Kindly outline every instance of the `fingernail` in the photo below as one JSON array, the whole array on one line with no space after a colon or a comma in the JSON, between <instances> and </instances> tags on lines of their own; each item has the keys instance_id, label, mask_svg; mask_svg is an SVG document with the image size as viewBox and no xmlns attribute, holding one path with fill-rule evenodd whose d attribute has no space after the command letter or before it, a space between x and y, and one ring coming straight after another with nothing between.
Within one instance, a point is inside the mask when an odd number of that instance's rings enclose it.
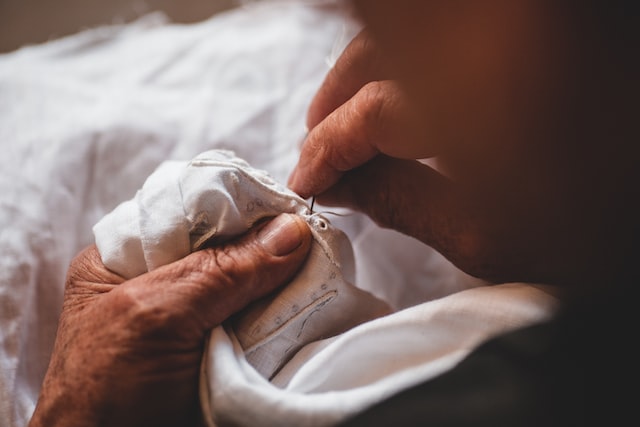
<instances>
[{"instance_id":1,"label":"fingernail","mask_svg":"<svg viewBox=\"0 0 640 427\"><path fill-rule=\"evenodd\" d=\"M289 254L299 246L302 242L302 234L300 228L292 214L281 214L274 219L261 230L258 235L259 240L263 247L274 256L283 256Z\"/></svg>"}]
</instances>

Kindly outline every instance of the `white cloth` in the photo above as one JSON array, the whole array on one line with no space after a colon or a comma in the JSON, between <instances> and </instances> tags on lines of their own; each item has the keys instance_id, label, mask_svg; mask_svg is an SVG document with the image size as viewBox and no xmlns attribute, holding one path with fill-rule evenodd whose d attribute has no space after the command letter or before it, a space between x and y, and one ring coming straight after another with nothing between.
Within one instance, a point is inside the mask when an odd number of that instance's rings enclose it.
<instances>
[{"instance_id":1,"label":"white cloth","mask_svg":"<svg viewBox=\"0 0 640 427\"><path fill-rule=\"evenodd\" d=\"M89 30L70 37L0 55L0 329L0 427L24 427L32 413L52 347L61 303L66 269L73 255L93 241L92 226L122 202L133 197L153 170L165 160L187 160L204 151L216 148L232 149L253 166L269 171L276 181L284 182L298 157L297 145L304 136L304 116L311 98L327 71L327 57L334 57L358 27L335 1L323 6L317 0L310 6L289 2L255 4L191 25L173 25L156 13L131 24ZM353 245L358 286L389 302L398 313L433 313L410 323L432 341L434 353L446 337L460 337L456 331L468 310L479 311L465 330L478 340L466 343L465 349L488 337L482 316L492 317L506 329L545 318L552 311L553 301L524 285L458 291L484 285L460 272L433 250L407 236L381 229L360 214L332 218L332 224L346 233ZM336 375L345 375L348 363L335 363L325 382L332 353L341 360L357 360L365 368L373 358L356 356L359 345L345 346L339 343L381 323L367 323L326 344L326 352L319 347L302 350L311 356L303 369L289 369L291 380L281 389L259 376L222 341L216 346L222 362L228 355L229 381L216 373L210 384L223 384L210 401L220 417L256 420L262 414L266 423L276 419L298 425L327 423L359 405L365 406L389 393L387 370L378 372L380 381L356 374L371 386L354 405L347 399L330 399L332 387L341 387ZM375 349L402 348L392 336L387 346L381 335ZM529 315L503 315L502 309L526 311L534 303ZM505 290L522 289L518 299ZM235 400L247 395L246 406ZM411 368L398 373L412 377ZM466 304L454 302L464 296Z\"/></svg>"},{"instance_id":2,"label":"white cloth","mask_svg":"<svg viewBox=\"0 0 640 427\"><path fill-rule=\"evenodd\" d=\"M327 426L332 425L406 388L430 379L452 368L477 346L494 335L549 318L556 301L542 288L515 283L496 286L484 286L461 291L439 299L414 306L363 324L328 340L315 342L302 349L279 373L285 377L284 388L265 380L247 362L239 345L222 330L215 330L205 356L204 374L210 381L201 381L201 393L208 426Z\"/></svg>"},{"instance_id":3,"label":"white cloth","mask_svg":"<svg viewBox=\"0 0 640 427\"><path fill-rule=\"evenodd\" d=\"M304 200L272 179L266 172L254 168L229 150L211 150L200 154L190 161L165 161L148 178L133 199L124 202L103 218L93 227L97 247L106 266L126 278L131 278L182 258L212 239L220 243L246 231L261 219L285 212L309 216L310 212Z\"/></svg>"},{"instance_id":4,"label":"white cloth","mask_svg":"<svg viewBox=\"0 0 640 427\"><path fill-rule=\"evenodd\" d=\"M271 178L266 171L253 168L229 150L209 150L188 161L163 162L131 200L124 202L98 222L93 228L97 247L105 266L128 279L178 260L208 244L219 244L246 231L260 220L285 212L300 215L306 219L314 238L309 255L300 270L286 287L252 304L233 318L228 330L242 345L246 359L265 378L272 379L282 366L305 344L341 333L356 325L390 313L390 306L354 285L354 262L352 248L345 234L331 225L327 219L311 212L304 200Z\"/></svg>"}]
</instances>

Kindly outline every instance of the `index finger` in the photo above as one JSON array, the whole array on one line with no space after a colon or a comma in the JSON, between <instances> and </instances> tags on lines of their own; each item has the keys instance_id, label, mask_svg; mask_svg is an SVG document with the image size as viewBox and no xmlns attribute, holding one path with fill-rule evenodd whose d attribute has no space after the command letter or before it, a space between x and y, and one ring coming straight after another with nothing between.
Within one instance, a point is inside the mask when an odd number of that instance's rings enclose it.
<instances>
[{"instance_id":1,"label":"index finger","mask_svg":"<svg viewBox=\"0 0 640 427\"><path fill-rule=\"evenodd\" d=\"M415 159L433 156L438 149L437 144L429 142L428 127L420 125L420 118L402 90L396 82L390 80L369 82L364 86L351 98L331 113L310 131L302 147L298 163L291 174L288 183L290 188L304 198L321 194L338 182L344 173L367 162L381 153L396 158Z\"/></svg>"}]
</instances>

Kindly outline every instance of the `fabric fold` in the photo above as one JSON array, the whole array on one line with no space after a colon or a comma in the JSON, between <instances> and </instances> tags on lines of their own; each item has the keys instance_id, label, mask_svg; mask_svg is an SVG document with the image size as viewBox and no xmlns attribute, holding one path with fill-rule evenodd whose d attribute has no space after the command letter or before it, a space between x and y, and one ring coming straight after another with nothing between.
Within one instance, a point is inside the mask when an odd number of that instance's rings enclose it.
<instances>
[{"instance_id":1,"label":"fabric fold","mask_svg":"<svg viewBox=\"0 0 640 427\"><path fill-rule=\"evenodd\" d=\"M312 213L304 200L271 178L267 172L254 168L229 150L210 150L199 155L189 162L168 161L162 164L148 178L132 200L124 202L94 226L97 247L106 266L127 279L178 260L206 244L218 245L245 232L259 220L286 212L303 216L309 225L314 238L310 252L303 266L291 282L276 292L252 304L233 317L230 328L244 350L246 359L265 378L272 379L284 364L305 344L341 333L361 323L391 313L390 306L369 293L354 286L354 256L348 237L321 215Z\"/></svg>"},{"instance_id":2,"label":"fabric fold","mask_svg":"<svg viewBox=\"0 0 640 427\"><path fill-rule=\"evenodd\" d=\"M311 212L305 201L272 178L266 171L254 168L229 150L209 150L186 162L164 162L146 181L135 197L119 206L94 226L96 243L106 266L121 274L142 273L179 259L205 245L217 245L245 232L260 219L287 212L302 216L308 223L314 239L305 264L290 282L271 294L249 305L211 333L203 360L200 382L202 411L209 426L330 426L408 387L435 377L452 368L478 345L497 334L546 320L555 312L556 299L542 287L522 283L473 287L396 311L385 301L356 286L355 258L349 238L320 214Z\"/></svg>"}]
</instances>

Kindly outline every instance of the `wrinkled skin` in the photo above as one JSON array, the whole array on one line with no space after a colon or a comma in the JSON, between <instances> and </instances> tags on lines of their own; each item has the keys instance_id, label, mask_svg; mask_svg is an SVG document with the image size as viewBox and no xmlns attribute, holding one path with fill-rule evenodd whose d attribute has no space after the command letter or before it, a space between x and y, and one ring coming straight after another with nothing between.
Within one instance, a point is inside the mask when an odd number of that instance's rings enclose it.
<instances>
[{"instance_id":1,"label":"wrinkled skin","mask_svg":"<svg viewBox=\"0 0 640 427\"><path fill-rule=\"evenodd\" d=\"M466 272L497 282L515 280L561 284L609 283L635 267L634 246L638 238L637 113L638 86L637 67L623 62L629 51L636 57L637 43L623 40L627 22L602 23L593 2L550 0L409 0L387 1L359 0L354 3L367 29L348 46L313 100L308 115L309 134L288 184L303 197L317 195L322 203L349 206L369 215L382 226L399 230L433 246ZM53 354L31 426L138 425L186 425L197 421L197 375L207 332L237 310L287 281L301 264L310 246L310 233L304 222L298 221L278 235L290 243L278 256L266 250L255 230L236 243L195 253L179 261L126 282L103 267L94 247L86 250L70 265L63 309ZM611 31L619 45L608 44ZM429 157L428 165L418 160Z\"/></svg>"},{"instance_id":2,"label":"wrinkled skin","mask_svg":"<svg viewBox=\"0 0 640 427\"><path fill-rule=\"evenodd\" d=\"M127 281L104 267L95 246L88 247L74 259L69 268L62 311L54 350L31 426L182 426L197 425L199 419L198 380L206 336L211 329L255 299L265 295L292 277L305 258L310 247L311 235L306 222L298 216L283 215L291 220L272 235L271 246L262 243L268 232L258 233L264 224L237 242L196 252L183 259Z\"/></svg>"},{"instance_id":3,"label":"wrinkled skin","mask_svg":"<svg viewBox=\"0 0 640 427\"><path fill-rule=\"evenodd\" d=\"M597 39L595 24L583 10L572 10L569 2L490 0L485 2L432 0L403 2L356 1L366 27L345 50L315 96L308 112L307 124L310 131L302 147L300 159L289 180L290 187L304 197L316 195L323 204L347 206L366 213L379 224L418 238L435 248L468 273L494 282L523 281L563 284L596 283L618 266L619 255L633 241L603 230L613 223L630 223L632 216L627 208L631 195L612 193L611 188L629 188L633 179L633 165L629 161L637 151L630 135L615 141L610 130L632 125L632 94L620 95L631 88L621 78L619 87L600 55L608 55ZM601 160L606 145L607 163Z\"/></svg>"}]
</instances>

